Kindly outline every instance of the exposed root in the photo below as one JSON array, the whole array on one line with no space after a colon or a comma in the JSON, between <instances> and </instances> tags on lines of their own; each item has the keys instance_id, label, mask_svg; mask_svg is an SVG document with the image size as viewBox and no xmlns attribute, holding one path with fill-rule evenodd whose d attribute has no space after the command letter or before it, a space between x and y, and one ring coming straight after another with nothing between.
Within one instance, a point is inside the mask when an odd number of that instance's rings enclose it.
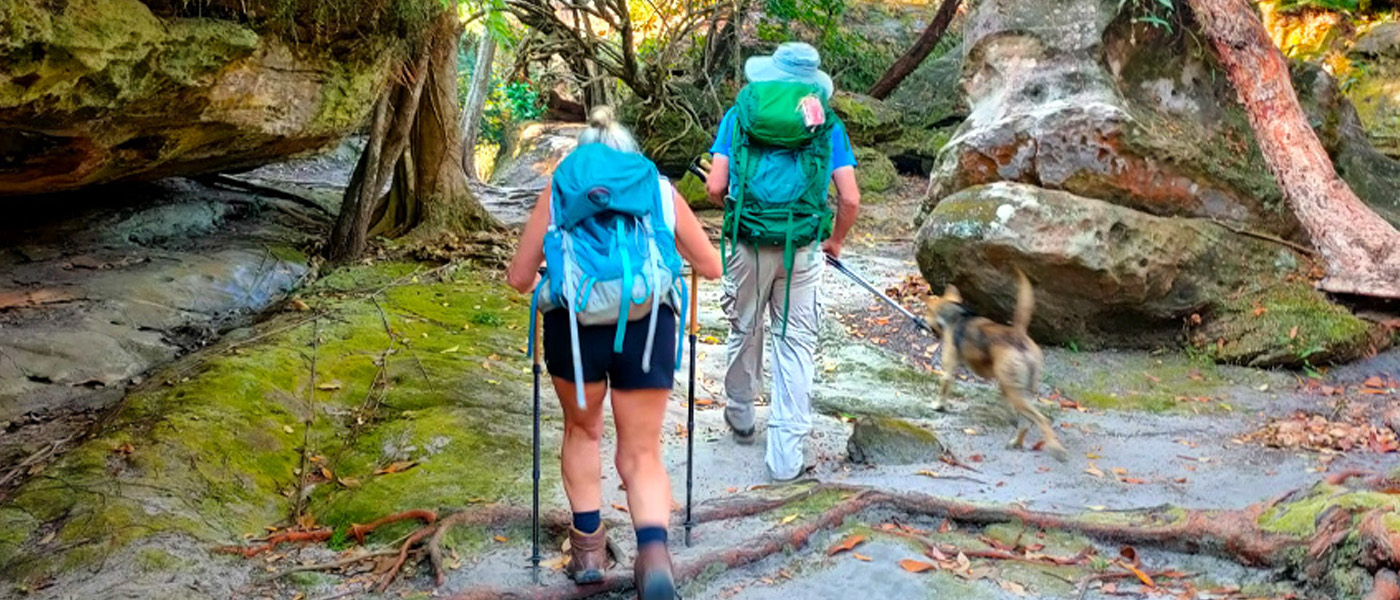
<instances>
[{"instance_id":1,"label":"exposed root","mask_svg":"<svg viewBox=\"0 0 1400 600\"><path fill-rule=\"evenodd\" d=\"M349 530L349 535L355 538L358 544L364 545L365 537L376 529L385 525L406 520L420 520L429 525L433 524L438 518L437 514L433 511L421 509L403 512L383 517L364 525L356 524L352 525Z\"/></svg>"},{"instance_id":2,"label":"exposed root","mask_svg":"<svg viewBox=\"0 0 1400 600\"><path fill-rule=\"evenodd\" d=\"M286 543L300 543L323 542L328 541L333 536L333 530L326 528L304 531L286 531L262 539L260 545L247 547L237 546L225 546L214 548L213 552L239 555L245 558L252 558L260 554L273 551L280 545Z\"/></svg>"},{"instance_id":3,"label":"exposed root","mask_svg":"<svg viewBox=\"0 0 1400 600\"><path fill-rule=\"evenodd\" d=\"M429 525L412 534L401 546L396 560L389 570L382 575L376 591L382 594L397 576L406 561L411 548L438 529L435 525Z\"/></svg>"}]
</instances>

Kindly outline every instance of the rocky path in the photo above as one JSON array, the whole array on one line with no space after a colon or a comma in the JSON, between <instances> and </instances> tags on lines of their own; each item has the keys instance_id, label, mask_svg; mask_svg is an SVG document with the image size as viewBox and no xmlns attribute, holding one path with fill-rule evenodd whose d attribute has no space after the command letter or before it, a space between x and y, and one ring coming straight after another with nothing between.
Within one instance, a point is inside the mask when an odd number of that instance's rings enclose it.
<instances>
[{"instance_id":1,"label":"rocky path","mask_svg":"<svg viewBox=\"0 0 1400 600\"><path fill-rule=\"evenodd\" d=\"M945 413L931 410L930 399L937 389L935 340L917 330L838 273L829 269L824 284L826 317L822 339L813 444L819 458L812 480L1010 505L1046 512L1119 514L1166 505L1208 509L1238 509L1315 483L1323 473L1352 469L1383 472L1397 465L1396 455L1365 452L1331 454L1273 449L1239 439L1274 419L1285 419L1296 411L1325 412L1335 399L1300 390L1297 374L1216 366L1172 353L1047 351L1048 376L1040 407L1051 416L1072 457L1065 465L1040 452L1003 449L1012 431L1008 413L988 384L964 376L958 385L962 397ZM920 557L905 540L878 537L852 554L829 557L823 550L853 532L875 527L899 515L876 511L849 518L846 525L818 533L804 549L781 554L695 582L684 591L687 598L771 598L914 597L947 593L965 597L1076 597L1083 572L998 565L980 577L910 573L897 562ZM752 447L734 443L722 419L725 321L719 309L719 285L702 284L693 495L700 504L722 503L764 491L770 483L763 461L764 433ZM932 430L963 467L949 465L934 454L907 465L854 465L846 459L853 419L864 415L901 417ZM1205 556L1158 551L1146 563L1163 570L1210 574L1209 583L1224 597L1242 588L1272 596L1275 573ZM678 563L750 541L816 509L806 508L698 526L692 549L673 542ZM855 244L845 262L881 289L898 285L915 269L906 244L881 240ZM474 589L482 584L529 589L516 547L494 551L451 576L443 592ZM666 419L666 459L677 504L684 503L686 390L679 384ZM628 549L624 493L614 467L604 460L604 515L615 527L614 541ZM1394 352L1338 370L1329 381L1341 387L1392 371L1398 353ZM1070 556L1090 542L1072 537L1058 539ZM546 570L544 588L566 586L560 573ZM885 206L874 209L876 219L908 208ZM936 531L940 523L926 519L913 525ZM1112 587L1096 589L1092 597L1111 597ZM603 455L613 452L609 433ZM1116 546L1100 549L1113 556Z\"/></svg>"}]
</instances>

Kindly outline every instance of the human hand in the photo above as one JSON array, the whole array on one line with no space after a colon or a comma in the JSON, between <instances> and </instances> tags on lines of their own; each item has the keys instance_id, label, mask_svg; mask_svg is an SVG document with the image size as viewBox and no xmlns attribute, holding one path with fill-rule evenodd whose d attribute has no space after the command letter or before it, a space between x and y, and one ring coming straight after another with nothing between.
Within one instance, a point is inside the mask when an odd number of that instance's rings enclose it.
<instances>
[{"instance_id":1,"label":"human hand","mask_svg":"<svg viewBox=\"0 0 1400 600\"><path fill-rule=\"evenodd\" d=\"M839 258L842 248L843 243L834 238L830 238L823 242L822 243L821 248L823 252L835 258Z\"/></svg>"}]
</instances>

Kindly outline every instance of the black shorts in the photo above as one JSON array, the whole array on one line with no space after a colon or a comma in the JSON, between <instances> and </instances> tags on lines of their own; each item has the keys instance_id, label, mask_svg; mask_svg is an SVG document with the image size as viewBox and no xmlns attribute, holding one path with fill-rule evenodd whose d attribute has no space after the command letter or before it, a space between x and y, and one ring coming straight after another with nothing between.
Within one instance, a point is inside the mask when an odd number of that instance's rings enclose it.
<instances>
[{"instance_id":1,"label":"black shorts","mask_svg":"<svg viewBox=\"0 0 1400 600\"><path fill-rule=\"evenodd\" d=\"M623 352L613 353L617 325L579 325L580 353L584 383L590 383L607 380L612 388L623 390L668 389L673 387L676 364L676 349L677 321L675 311L668 305L663 305L658 316L649 373L642 370L642 360L649 328L650 316L628 322L624 337ZM569 317L567 309L553 309L544 314L544 358L550 375L573 381L574 376Z\"/></svg>"}]
</instances>

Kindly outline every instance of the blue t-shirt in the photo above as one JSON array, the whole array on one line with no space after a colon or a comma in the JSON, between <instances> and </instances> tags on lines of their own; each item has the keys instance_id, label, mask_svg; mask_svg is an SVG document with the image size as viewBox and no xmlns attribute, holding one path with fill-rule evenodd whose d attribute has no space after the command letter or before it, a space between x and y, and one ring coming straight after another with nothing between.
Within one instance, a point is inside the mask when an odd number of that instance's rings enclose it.
<instances>
[{"instance_id":1,"label":"blue t-shirt","mask_svg":"<svg viewBox=\"0 0 1400 600\"><path fill-rule=\"evenodd\" d=\"M831 142L832 146L831 171L847 166L855 167L857 163L853 150L843 125L838 121L832 129ZM737 117L734 108L729 108L719 127L715 141L710 150L711 154L716 154L728 157L731 153L732 135Z\"/></svg>"}]
</instances>

